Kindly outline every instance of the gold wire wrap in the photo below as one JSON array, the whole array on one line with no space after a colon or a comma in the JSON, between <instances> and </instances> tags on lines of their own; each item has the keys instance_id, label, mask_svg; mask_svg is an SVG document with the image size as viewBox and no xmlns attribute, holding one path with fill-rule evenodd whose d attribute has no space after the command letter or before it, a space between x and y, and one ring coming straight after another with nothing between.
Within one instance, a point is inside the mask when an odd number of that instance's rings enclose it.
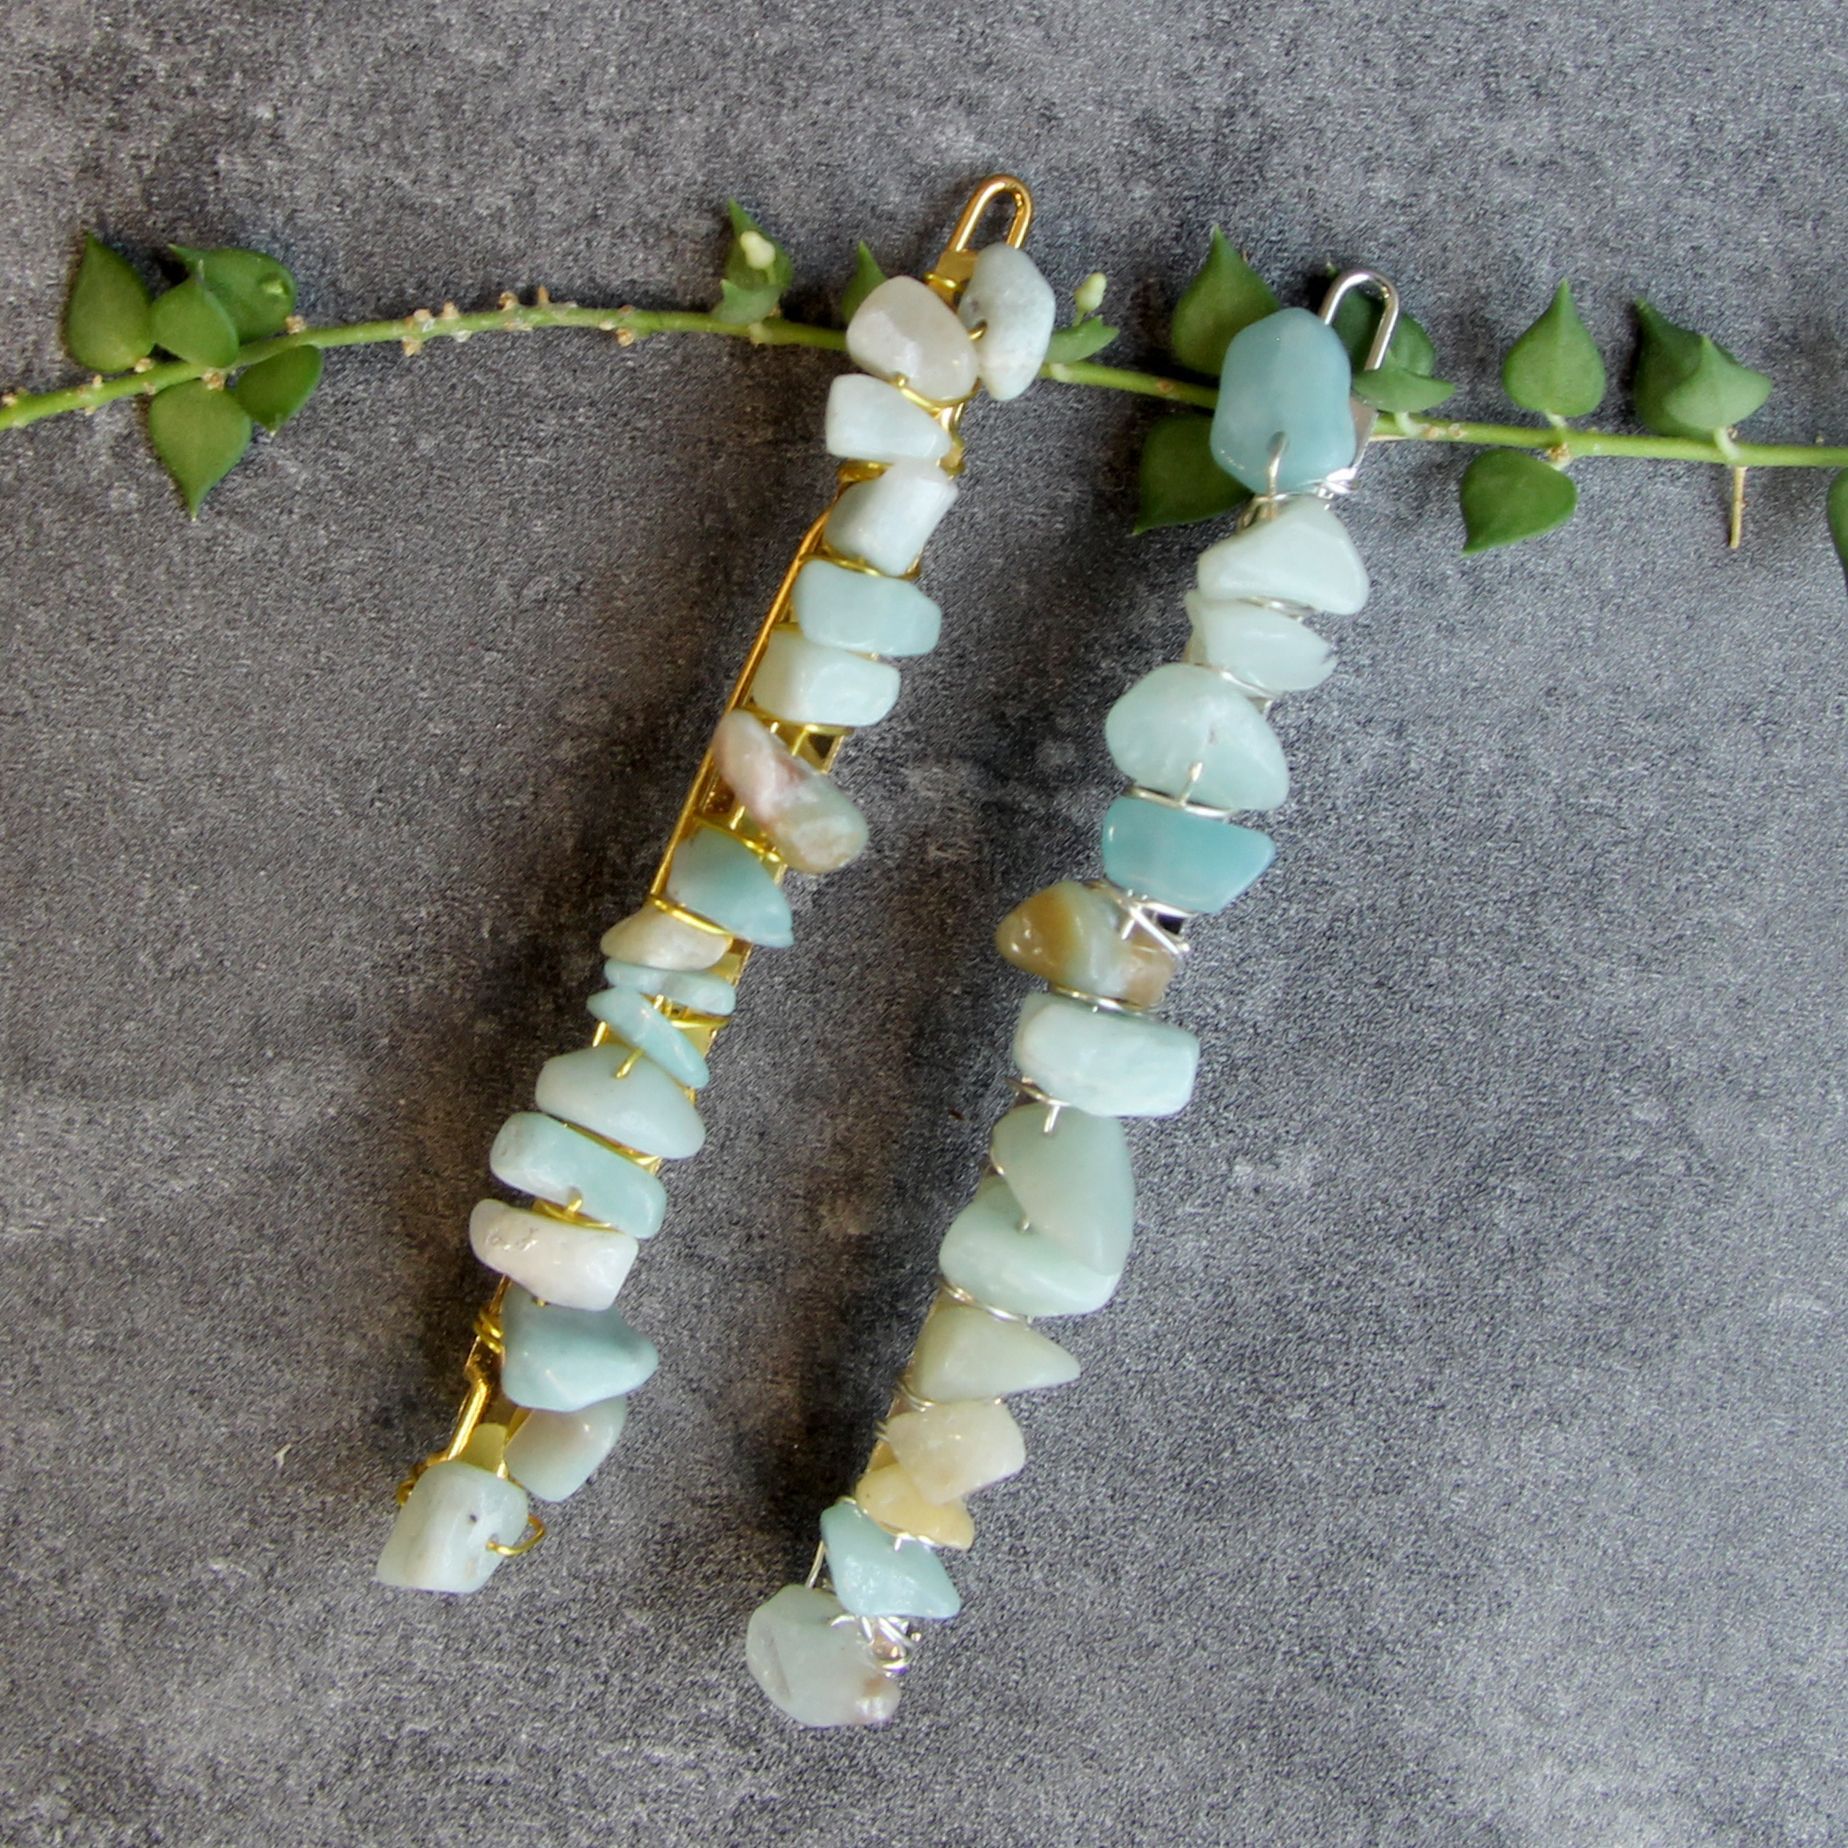
<instances>
[{"instance_id":1,"label":"gold wire wrap","mask_svg":"<svg viewBox=\"0 0 1848 1848\"><path fill-rule=\"evenodd\" d=\"M851 730L782 720L754 705L747 694L772 637L779 628L793 627L792 598L797 573L813 558L872 572L862 561L844 559L823 544L822 534L835 504L850 485L877 477L884 465L850 460L838 466L835 497L802 537L719 716L742 710L759 720L800 762L828 774ZM728 948L709 971L737 987L754 946L673 901L665 892L671 864L681 845L706 827L730 834L754 851L774 881L781 882L787 867L720 777L709 746L692 780L663 856L649 884L645 902L684 923L729 939ZM484 1426L501 1425L509 1437L526 1415L499 1390L499 1363L504 1347L499 1314L509 1283L503 1277L476 1321L473 1341L462 1366L467 1389L445 1446L420 1461L396 1491L402 1504L425 1468L461 1457ZM1028 188L1012 175L993 175L980 184L965 205L945 246L923 281L953 307L974 269L976 233L998 200L1013 208L1002 239L1017 248L1023 243L1034 211ZM654 1005L704 1055L732 1016L715 1016L657 998ZM945 405L924 398L901 381L903 394L938 421L951 443L939 466L952 477L962 472L960 424L966 401ZM530 1199L527 1209L589 1229L610 1229L572 1205ZM656 1174L664 1162L571 1123L571 1128ZM516 1544L489 1543L491 1550L509 1559L531 1551L545 1536L544 1524L532 1516L529 1533ZM616 1036L599 1022L590 1044L605 1045ZM902 577L916 578L916 562Z\"/></svg>"}]
</instances>

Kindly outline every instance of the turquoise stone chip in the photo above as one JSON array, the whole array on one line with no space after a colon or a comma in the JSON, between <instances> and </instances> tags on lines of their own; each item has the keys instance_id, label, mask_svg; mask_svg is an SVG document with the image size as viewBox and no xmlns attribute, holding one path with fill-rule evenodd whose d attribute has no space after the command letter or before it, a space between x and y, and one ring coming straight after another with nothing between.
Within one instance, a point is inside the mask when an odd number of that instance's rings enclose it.
<instances>
[{"instance_id":1,"label":"turquoise stone chip","mask_svg":"<svg viewBox=\"0 0 1848 1848\"><path fill-rule=\"evenodd\" d=\"M745 1654L749 1671L767 1698L786 1716L802 1725L820 1728L881 1725L894 1715L900 1698L900 1682L885 1674L873 1657L866 1637L833 1594L798 1584L784 1586L754 1611L747 1625Z\"/></svg>"},{"instance_id":2,"label":"turquoise stone chip","mask_svg":"<svg viewBox=\"0 0 1848 1848\"><path fill-rule=\"evenodd\" d=\"M666 882L666 896L688 911L752 943L770 947L785 947L793 942L793 925L788 901L756 852L735 836L718 828L702 827L675 851Z\"/></svg>"},{"instance_id":3,"label":"turquoise stone chip","mask_svg":"<svg viewBox=\"0 0 1848 1848\"><path fill-rule=\"evenodd\" d=\"M1200 553L1195 566L1199 593L1213 600L1267 598L1339 615L1356 614L1366 603L1370 587L1365 565L1337 515L1319 499L1301 495L1287 501L1269 517L1256 519Z\"/></svg>"},{"instance_id":4,"label":"turquoise stone chip","mask_svg":"<svg viewBox=\"0 0 1848 1848\"><path fill-rule=\"evenodd\" d=\"M1017 1105L998 1122L990 1140L990 1157L1033 1230L1090 1272L1117 1276L1127 1258L1134 1224L1135 1190L1124 1131L1116 1119L1090 1116L1080 1109L1062 1108L1055 1115L1043 1103Z\"/></svg>"},{"instance_id":5,"label":"turquoise stone chip","mask_svg":"<svg viewBox=\"0 0 1848 1848\"><path fill-rule=\"evenodd\" d=\"M1013 1056L1022 1074L1046 1095L1101 1117L1166 1117L1180 1111L1191 1097L1199 1056L1199 1042L1192 1032L1165 1022L1094 1007L1065 996L1037 992L1024 1002L1013 1041Z\"/></svg>"},{"instance_id":6,"label":"turquoise stone chip","mask_svg":"<svg viewBox=\"0 0 1848 1848\"><path fill-rule=\"evenodd\" d=\"M483 1586L505 1557L489 1549L490 1540L509 1547L521 1540L527 1525L527 1496L520 1486L470 1463L455 1459L424 1469L398 1513L375 1570L375 1581L389 1586L463 1594Z\"/></svg>"},{"instance_id":7,"label":"turquoise stone chip","mask_svg":"<svg viewBox=\"0 0 1848 1848\"><path fill-rule=\"evenodd\" d=\"M941 608L908 580L876 576L814 558L799 570L792 591L792 606L799 629L812 641L867 654L901 658L926 654L937 646L941 632Z\"/></svg>"},{"instance_id":8,"label":"turquoise stone chip","mask_svg":"<svg viewBox=\"0 0 1848 1848\"><path fill-rule=\"evenodd\" d=\"M1121 1274L1103 1274L1079 1264L1040 1230L1023 1229L1024 1213L1004 1180L993 1175L982 1182L973 1201L952 1222L939 1252L939 1268L946 1281L988 1306L1026 1317L1092 1313L1111 1299Z\"/></svg>"},{"instance_id":9,"label":"turquoise stone chip","mask_svg":"<svg viewBox=\"0 0 1848 1848\"><path fill-rule=\"evenodd\" d=\"M519 1112L509 1118L497 1134L489 1152L491 1173L509 1187L561 1206L577 1205L587 1216L644 1240L660 1229L667 1198L661 1181L632 1160L553 1117L535 1112Z\"/></svg>"},{"instance_id":10,"label":"turquoise stone chip","mask_svg":"<svg viewBox=\"0 0 1848 1848\"><path fill-rule=\"evenodd\" d=\"M684 1159L698 1152L704 1141L704 1125L682 1088L656 1064L619 1044L609 1043L553 1057L542 1066L535 1089L539 1108L633 1149L671 1159Z\"/></svg>"},{"instance_id":11,"label":"turquoise stone chip","mask_svg":"<svg viewBox=\"0 0 1848 1848\"><path fill-rule=\"evenodd\" d=\"M1274 856L1274 844L1261 832L1136 797L1126 796L1115 801L1106 812L1102 832L1102 856L1107 877L1130 892L1184 913L1218 912L1247 889L1266 869Z\"/></svg>"},{"instance_id":12,"label":"turquoise stone chip","mask_svg":"<svg viewBox=\"0 0 1848 1848\"><path fill-rule=\"evenodd\" d=\"M639 992L672 1001L719 1019L731 1016L736 1006L736 988L723 978L706 971L660 969L612 958L604 963L604 980L613 987L632 988Z\"/></svg>"},{"instance_id":13,"label":"turquoise stone chip","mask_svg":"<svg viewBox=\"0 0 1848 1848\"><path fill-rule=\"evenodd\" d=\"M528 1493L540 1499L559 1503L577 1492L612 1451L626 1424L629 1406L626 1396L599 1401L574 1412L530 1411L505 1443L504 1460L509 1473Z\"/></svg>"},{"instance_id":14,"label":"turquoise stone chip","mask_svg":"<svg viewBox=\"0 0 1848 1848\"><path fill-rule=\"evenodd\" d=\"M959 494L956 485L936 464L908 461L889 464L879 475L843 489L824 525L824 543L837 555L857 560L888 576L904 577Z\"/></svg>"},{"instance_id":15,"label":"turquoise stone chip","mask_svg":"<svg viewBox=\"0 0 1848 1848\"><path fill-rule=\"evenodd\" d=\"M914 1396L937 1403L968 1399L987 1399L1064 1384L1078 1377L1080 1364L1060 1346L1021 1321L997 1318L979 1307L940 1303L925 1321L905 1379Z\"/></svg>"},{"instance_id":16,"label":"turquoise stone chip","mask_svg":"<svg viewBox=\"0 0 1848 1848\"><path fill-rule=\"evenodd\" d=\"M540 1411L575 1412L602 1400L629 1394L646 1382L658 1367L659 1355L653 1344L634 1331L615 1307L592 1312L540 1302L516 1285L503 1298L500 1315L505 1344L500 1373L502 1388L512 1403Z\"/></svg>"},{"instance_id":17,"label":"turquoise stone chip","mask_svg":"<svg viewBox=\"0 0 1848 1848\"><path fill-rule=\"evenodd\" d=\"M1106 718L1105 737L1114 763L1135 784L1220 809L1261 811L1277 808L1288 796L1289 778L1283 752L1269 725L1252 700L1210 668L1172 663L1154 669L1119 698Z\"/></svg>"},{"instance_id":18,"label":"turquoise stone chip","mask_svg":"<svg viewBox=\"0 0 1848 1848\"><path fill-rule=\"evenodd\" d=\"M593 1016L606 1025L620 1042L647 1055L680 1083L697 1091L711 1080L708 1063L684 1032L670 1022L646 997L633 988L613 987L590 996L588 1007Z\"/></svg>"},{"instance_id":19,"label":"turquoise stone chip","mask_svg":"<svg viewBox=\"0 0 1848 1848\"><path fill-rule=\"evenodd\" d=\"M1350 400L1352 377L1346 350L1332 328L1305 309L1283 309L1243 328L1228 344L1209 441L1212 456L1226 472L1256 493L1267 489L1272 444L1280 434L1285 440L1277 481L1279 492L1294 492L1314 485L1354 463L1358 440Z\"/></svg>"},{"instance_id":20,"label":"turquoise stone chip","mask_svg":"<svg viewBox=\"0 0 1848 1848\"><path fill-rule=\"evenodd\" d=\"M961 1598L933 1547L914 1540L898 1540L846 1498L825 1510L820 1523L832 1584L843 1608L858 1617L953 1618L961 1609Z\"/></svg>"},{"instance_id":21,"label":"turquoise stone chip","mask_svg":"<svg viewBox=\"0 0 1848 1848\"><path fill-rule=\"evenodd\" d=\"M751 682L750 701L768 715L798 724L832 728L862 727L877 723L890 713L902 688L899 670L887 662L813 641L798 630L779 628L771 636Z\"/></svg>"}]
</instances>

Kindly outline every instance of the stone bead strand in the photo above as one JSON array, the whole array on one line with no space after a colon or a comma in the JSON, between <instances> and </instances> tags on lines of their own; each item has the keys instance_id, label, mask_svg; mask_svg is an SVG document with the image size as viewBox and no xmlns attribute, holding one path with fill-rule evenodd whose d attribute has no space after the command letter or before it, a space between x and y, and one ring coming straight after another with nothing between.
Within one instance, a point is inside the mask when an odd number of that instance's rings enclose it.
<instances>
[{"instance_id":1,"label":"stone bead strand","mask_svg":"<svg viewBox=\"0 0 1848 1848\"><path fill-rule=\"evenodd\" d=\"M809 1726L876 1725L892 1717L918 1622L955 1616L961 1602L940 1555L970 1546L975 1532L966 1497L1021 1470L1026 1448L1005 1400L1076 1379L1078 1360L1033 1325L1038 1318L1089 1315L1111 1300L1130 1254L1136 1193L1121 1120L1173 1115L1190 1100L1200 1052L1194 1034L1152 1016L1182 960L1187 920L1229 906L1271 863L1272 841L1230 817L1273 810L1287 798L1289 774L1266 713L1277 696L1317 686L1332 671L1333 654L1304 618L1357 613L1369 592L1365 568L1324 496L1329 474L1351 469L1357 447L1345 353L1338 372L1293 310L1240 334L1226 360L1240 393L1222 392L1214 439L1273 460L1298 442L1317 456L1318 475L1259 498L1253 518L1199 556L1196 587L1184 600L1192 629L1183 660L1155 668L1117 700L1105 723L1106 746L1131 787L1105 811L1100 840L1103 879L1059 882L1027 898L1000 922L996 947L1011 964L1046 983L1022 1003L1011 1047L1021 1099L993 1129L987 1175L949 1227L939 1251L940 1286L864 1474L823 1516L816 1572L761 1604L747 1627L747 1661L762 1690L786 1715ZM1312 347L1322 370L1303 373L1303 347Z\"/></svg>"},{"instance_id":2,"label":"stone bead strand","mask_svg":"<svg viewBox=\"0 0 1848 1848\"><path fill-rule=\"evenodd\" d=\"M538 1074L534 1110L514 1114L493 1140L489 1169L529 1204L483 1199L470 1216L473 1251L504 1280L481 1326L509 1412L502 1423L477 1419L464 1447L421 1470L404 1502L375 1574L384 1584L460 1593L479 1588L529 1529L529 1497L560 1502L581 1488L619 1440L631 1395L655 1372L659 1353L614 1307L643 1243L660 1230L667 1201L658 1168L698 1153L705 1136L696 1101L710 1074L704 1050L735 1010L737 976L752 950L792 944L792 911L780 883L785 868L820 875L848 865L868 844L865 818L825 773L843 736L887 717L900 693L898 661L929 653L941 634L941 611L914 583L919 556L958 496L960 411L981 384L996 398L1016 397L1042 364L1053 321L1053 293L1023 252L1001 243L977 254L957 311L926 283L895 277L871 291L848 325L847 349L862 371L834 381L824 419L827 450L844 463L842 492L806 541L743 683L711 742L712 801L694 801L647 903L604 933L605 988L590 998L595 1043L550 1059Z\"/></svg>"}]
</instances>

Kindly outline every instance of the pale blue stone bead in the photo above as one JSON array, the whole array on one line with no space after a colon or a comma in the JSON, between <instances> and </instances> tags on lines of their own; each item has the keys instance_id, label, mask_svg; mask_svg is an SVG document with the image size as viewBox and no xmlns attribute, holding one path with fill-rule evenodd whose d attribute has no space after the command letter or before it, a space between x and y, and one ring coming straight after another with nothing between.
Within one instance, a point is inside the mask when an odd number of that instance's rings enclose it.
<instances>
[{"instance_id":1,"label":"pale blue stone bead","mask_svg":"<svg viewBox=\"0 0 1848 1848\"><path fill-rule=\"evenodd\" d=\"M1013 1056L1021 1074L1049 1096L1101 1117L1166 1117L1180 1111L1191 1097L1199 1056L1198 1038L1181 1027L1131 1014L1096 1008L1066 996L1038 992L1024 1001L1013 1041Z\"/></svg>"},{"instance_id":2,"label":"pale blue stone bead","mask_svg":"<svg viewBox=\"0 0 1848 1848\"><path fill-rule=\"evenodd\" d=\"M1044 1104L1024 1102L999 1119L991 1137L990 1157L1033 1230L1090 1272L1117 1276L1126 1261L1134 1226L1135 1187L1122 1123L1069 1107L1053 1112Z\"/></svg>"},{"instance_id":3,"label":"pale blue stone bead","mask_svg":"<svg viewBox=\"0 0 1848 1848\"><path fill-rule=\"evenodd\" d=\"M933 417L889 384L866 376L851 374L839 376L830 388L824 423L824 442L829 453L839 458L888 463L906 460L936 462L950 451L950 435Z\"/></svg>"},{"instance_id":4,"label":"pale blue stone bead","mask_svg":"<svg viewBox=\"0 0 1848 1848\"><path fill-rule=\"evenodd\" d=\"M1026 1227L1023 1210L1003 1179L992 1176L982 1182L973 1201L952 1221L939 1252L939 1269L946 1280L988 1306L1026 1317L1088 1314L1103 1306L1113 1295L1121 1274L1103 1274L1078 1263L1041 1231Z\"/></svg>"},{"instance_id":5,"label":"pale blue stone bead","mask_svg":"<svg viewBox=\"0 0 1848 1848\"><path fill-rule=\"evenodd\" d=\"M1000 1319L977 1307L939 1303L926 1320L906 1376L907 1387L919 1398L938 1403L967 1399L999 1398L1021 1391L1045 1389L1077 1379L1080 1364L1060 1346L1021 1321Z\"/></svg>"},{"instance_id":6,"label":"pale blue stone bead","mask_svg":"<svg viewBox=\"0 0 1848 1848\"><path fill-rule=\"evenodd\" d=\"M639 1252L639 1242L627 1233L564 1222L553 1216L492 1199L478 1202L470 1216L470 1244L480 1262L548 1301L577 1309L602 1310L615 1300Z\"/></svg>"},{"instance_id":7,"label":"pale blue stone bead","mask_svg":"<svg viewBox=\"0 0 1848 1848\"><path fill-rule=\"evenodd\" d=\"M1271 863L1275 846L1261 832L1128 795L1115 801L1106 812L1102 832L1102 857L1107 877L1129 892L1179 911L1192 913L1217 912L1247 889Z\"/></svg>"},{"instance_id":8,"label":"pale blue stone bead","mask_svg":"<svg viewBox=\"0 0 1848 1848\"><path fill-rule=\"evenodd\" d=\"M751 683L750 701L772 717L799 724L845 729L873 725L889 714L900 692L900 671L888 663L814 641L797 631L779 628L771 637Z\"/></svg>"},{"instance_id":9,"label":"pale blue stone bead","mask_svg":"<svg viewBox=\"0 0 1848 1848\"><path fill-rule=\"evenodd\" d=\"M843 1498L823 1513L820 1524L831 1582L843 1608L856 1616L949 1619L961 1610L961 1598L935 1550L922 1542L894 1537L859 1509L851 1499Z\"/></svg>"},{"instance_id":10,"label":"pale blue stone bead","mask_svg":"<svg viewBox=\"0 0 1848 1848\"><path fill-rule=\"evenodd\" d=\"M620 1437L628 1416L629 1400L618 1395L570 1412L530 1411L506 1441L504 1459L510 1476L532 1495L544 1501L560 1502L576 1493L608 1456Z\"/></svg>"},{"instance_id":11,"label":"pale blue stone bead","mask_svg":"<svg viewBox=\"0 0 1848 1848\"><path fill-rule=\"evenodd\" d=\"M553 1057L541 1067L535 1095L541 1109L646 1154L681 1160L697 1153L705 1138L700 1117L680 1086L658 1066L621 1045L608 1043ZM616 1075L625 1064L630 1066L624 1076Z\"/></svg>"},{"instance_id":12,"label":"pale blue stone bead","mask_svg":"<svg viewBox=\"0 0 1848 1848\"><path fill-rule=\"evenodd\" d=\"M1053 290L1027 253L1004 242L988 245L979 252L958 304L958 317L966 327L985 329L976 349L977 371L983 386L996 401L1010 401L1025 392L1036 378L1046 358L1057 314Z\"/></svg>"},{"instance_id":13,"label":"pale blue stone bead","mask_svg":"<svg viewBox=\"0 0 1848 1848\"><path fill-rule=\"evenodd\" d=\"M1225 471L1255 493L1267 489L1272 444L1280 434L1285 440L1277 482L1279 492L1294 492L1314 485L1354 463L1357 435L1350 401L1351 369L1346 350L1332 328L1306 309L1283 309L1241 329L1228 346L1221 372L1220 392L1208 442L1214 458Z\"/></svg>"},{"instance_id":14,"label":"pale blue stone bead","mask_svg":"<svg viewBox=\"0 0 1848 1848\"><path fill-rule=\"evenodd\" d=\"M1184 601L1193 625L1187 660L1233 673L1242 684L1270 697L1310 689L1322 683L1334 669L1334 653L1328 642L1291 614L1252 602L1209 597L1199 592L1188 592Z\"/></svg>"},{"instance_id":15,"label":"pale blue stone bead","mask_svg":"<svg viewBox=\"0 0 1848 1848\"><path fill-rule=\"evenodd\" d=\"M798 1584L784 1586L754 1611L747 1625L745 1654L748 1668L764 1695L790 1719L813 1728L877 1726L892 1718L900 1698L900 1682L885 1674L873 1657L867 1639L833 1594Z\"/></svg>"},{"instance_id":16,"label":"pale blue stone bead","mask_svg":"<svg viewBox=\"0 0 1848 1848\"><path fill-rule=\"evenodd\" d=\"M920 396L945 404L960 401L972 393L977 379L976 347L947 304L926 285L911 277L892 277L869 292L849 322L846 332L846 350L859 367L886 380L903 378Z\"/></svg>"},{"instance_id":17,"label":"pale blue stone bead","mask_svg":"<svg viewBox=\"0 0 1848 1848\"><path fill-rule=\"evenodd\" d=\"M660 1180L632 1160L553 1117L534 1112L518 1112L503 1124L490 1148L489 1165L493 1174L508 1187L561 1206L579 1208L589 1217L641 1239L652 1237L662 1224L667 1196Z\"/></svg>"},{"instance_id":18,"label":"pale blue stone bead","mask_svg":"<svg viewBox=\"0 0 1848 1848\"><path fill-rule=\"evenodd\" d=\"M901 462L888 466L877 476L844 489L828 517L823 535L825 544L836 553L862 562L887 575L900 576L909 571L957 497L958 488L935 463Z\"/></svg>"},{"instance_id":19,"label":"pale blue stone bead","mask_svg":"<svg viewBox=\"0 0 1848 1848\"><path fill-rule=\"evenodd\" d=\"M752 943L770 947L784 947L793 943L793 925L789 902L757 854L736 836L715 827L700 827L675 850L668 872L665 895L684 909Z\"/></svg>"},{"instance_id":20,"label":"pale blue stone bead","mask_svg":"<svg viewBox=\"0 0 1848 1848\"><path fill-rule=\"evenodd\" d=\"M502 1299L500 1318L505 1343L500 1372L501 1388L514 1404L540 1411L575 1412L600 1401L634 1392L652 1376L660 1360L656 1348L630 1326L615 1307L592 1312L540 1302L516 1285Z\"/></svg>"},{"instance_id":21,"label":"pale blue stone bead","mask_svg":"<svg viewBox=\"0 0 1848 1848\"><path fill-rule=\"evenodd\" d=\"M635 989L616 987L591 995L587 1006L592 1015L607 1026L620 1042L646 1054L680 1083L694 1090L703 1088L710 1080L709 1064L687 1036Z\"/></svg>"},{"instance_id":22,"label":"pale blue stone bead","mask_svg":"<svg viewBox=\"0 0 1848 1848\"><path fill-rule=\"evenodd\" d=\"M1279 806L1288 796L1289 776L1281 745L1251 700L1210 668L1173 663L1154 669L1119 698L1106 718L1105 736L1113 761L1133 783L1217 809L1265 811Z\"/></svg>"},{"instance_id":23,"label":"pale blue stone bead","mask_svg":"<svg viewBox=\"0 0 1848 1848\"><path fill-rule=\"evenodd\" d=\"M1303 497L1288 501L1270 517L1257 519L1200 553L1195 574L1200 592L1215 599L1248 598L1273 599L1339 615L1355 614L1364 607L1369 591L1368 574L1339 517L1319 499Z\"/></svg>"},{"instance_id":24,"label":"pale blue stone bead","mask_svg":"<svg viewBox=\"0 0 1848 1848\"><path fill-rule=\"evenodd\" d=\"M674 1002L716 1018L730 1017L736 1006L736 989L723 978L706 971L668 970L616 959L606 960L603 969L604 980L613 987L623 987Z\"/></svg>"},{"instance_id":25,"label":"pale blue stone bead","mask_svg":"<svg viewBox=\"0 0 1848 1848\"><path fill-rule=\"evenodd\" d=\"M810 559L798 572L792 591L792 607L798 626L809 640L866 654L903 658L926 654L937 646L941 632L941 608L907 579L875 576L820 559Z\"/></svg>"},{"instance_id":26,"label":"pale blue stone bead","mask_svg":"<svg viewBox=\"0 0 1848 1848\"><path fill-rule=\"evenodd\" d=\"M519 1543L527 1527L528 1496L518 1484L459 1459L432 1465L420 1474L399 1512L375 1569L375 1581L389 1586L463 1594L480 1588L497 1569L503 1556L489 1549L490 1540L506 1547Z\"/></svg>"}]
</instances>

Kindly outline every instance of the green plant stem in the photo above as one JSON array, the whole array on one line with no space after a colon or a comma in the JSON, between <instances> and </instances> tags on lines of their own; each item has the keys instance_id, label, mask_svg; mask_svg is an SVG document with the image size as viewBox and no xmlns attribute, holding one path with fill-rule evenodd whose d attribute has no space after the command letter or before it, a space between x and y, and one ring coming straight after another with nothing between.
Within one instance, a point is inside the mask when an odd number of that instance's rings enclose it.
<instances>
[{"instance_id":1,"label":"green plant stem","mask_svg":"<svg viewBox=\"0 0 1848 1848\"><path fill-rule=\"evenodd\" d=\"M540 302L462 314L447 311L303 330L245 346L231 371L300 345L330 349L400 342L413 352L434 339L465 340L479 334L573 327L604 332L628 343L661 335L700 334L746 340L755 345L844 350L843 331L775 317L743 326L700 311L586 307L565 303ZM1373 439L1537 451L1561 462L1590 457L1616 457L1709 464L1731 468L1848 468L1848 446L1749 443L1728 438L1712 441L1535 425L1461 421L1396 414L1382 417ZM0 430L20 427L62 414L93 411L123 398L153 394L170 385L209 375L211 368L170 360L59 391L11 394L12 402L0 405ZM1116 391L1204 409L1214 407L1218 392L1210 385L1151 372L1075 360L1048 364L1042 375L1058 384Z\"/></svg>"}]
</instances>

